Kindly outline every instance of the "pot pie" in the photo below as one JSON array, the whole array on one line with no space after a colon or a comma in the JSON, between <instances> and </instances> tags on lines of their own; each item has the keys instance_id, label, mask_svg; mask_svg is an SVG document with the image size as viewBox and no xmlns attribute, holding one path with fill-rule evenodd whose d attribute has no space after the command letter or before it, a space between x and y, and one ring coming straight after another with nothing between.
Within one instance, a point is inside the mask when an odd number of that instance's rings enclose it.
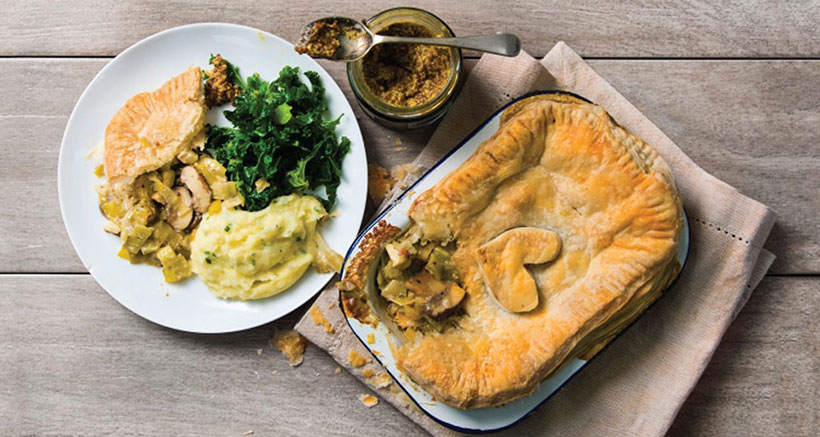
<instances>
[{"instance_id":1,"label":"pot pie","mask_svg":"<svg viewBox=\"0 0 820 437\"><path fill-rule=\"evenodd\" d=\"M365 236L357 256L349 262L340 286L345 314L367 323L384 322L397 333L393 352L398 368L441 402L461 409L496 406L529 395L539 383L573 358L589 359L654 302L681 270L675 256L683 224L682 204L668 165L652 147L620 126L601 107L566 93L548 93L525 98L502 113L499 130L459 167L413 201L409 211L410 225L402 230L383 221Z\"/></svg>"},{"instance_id":2,"label":"pot pie","mask_svg":"<svg viewBox=\"0 0 820 437\"><path fill-rule=\"evenodd\" d=\"M223 208L228 209L242 202L234 182L228 182L225 168L217 161L204 153L206 104L202 70L198 67L193 67L168 80L155 90L134 95L114 114L105 131L103 165L95 173L105 177L105 182L96 186L100 210L106 219L105 230L120 237L123 246L117 255L133 264L144 263L161 268L166 282L178 282L193 274L190 258L193 233L205 213L216 214Z\"/></svg>"}]
</instances>

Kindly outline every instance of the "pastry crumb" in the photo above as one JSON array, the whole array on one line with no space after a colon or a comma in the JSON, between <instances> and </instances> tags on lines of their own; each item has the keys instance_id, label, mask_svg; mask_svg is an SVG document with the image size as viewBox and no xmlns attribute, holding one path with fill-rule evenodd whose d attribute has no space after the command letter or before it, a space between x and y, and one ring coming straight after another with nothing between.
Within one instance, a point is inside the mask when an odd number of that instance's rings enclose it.
<instances>
[{"instance_id":1,"label":"pastry crumb","mask_svg":"<svg viewBox=\"0 0 820 437\"><path fill-rule=\"evenodd\" d=\"M376 375L375 370L367 368L369 369L364 369L362 372L362 376L365 378L370 378Z\"/></svg>"},{"instance_id":2,"label":"pastry crumb","mask_svg":"<svg viewBox=\"0 0 820 437\"><path fill-rule=\"evenodd\" d=\"M360 367L372 361L368 358L364 357L354 350L351 349L349 353L349 360L350 364L354 367Z\"/></svg>"},{"instance_id":3,"label":"pastry crumb","mask_svg":"<svg viewBox=\"0 0 820 437\"><path fill-rule=\"evenodd\" d=\"M342 370L341 367L339 367L337 366L334 371L334 374L340 374Z\"/></svg>"},{"instance_id":4,"label":"pastry crumb","mask_svg":"<svg viewBox=\"0 0 820 437\"><path fill-rule=\"evenodd\" d=\"M274 346L282 352L289 360L289 364L293 367L299 366L303 361L304 353L307 343L306 339L293 329L289 331L278 331L275 335L273 340Z\"/></svg>"},{"instance_id":5,"label":"pastry crumb","mask_svg":"<svg viewBox=\"0 0 820 437\"><path fill-rule=\"evenodd\" d=\"M386 388L392 384L392 378L389 374L385 373L379 373L373 378L369 382L375 387L379 389Z\"/></svg>"},{"instance_id":6,"label":"pastry crumb","mask_svg":"<svg viewBox=\"0 0 820 437\"><path fill-rule=\"evenodd\" d=\"M395 142L395 143L397 146L402 144L402 141L400 137L396 137Z\"/></svg>"},{"instance_id":7,"label":"pastry crumb","mask_svg":"<svg viewBox=\"0 0 820 437\"><path fill-rule=\"evenodd\" d=\"M372 344L371 345L375 343L375 337L373 333L368 333L366 339L368 344Z\"/></svg>"},{"instance_id":8,"label":"pastry crumb","mask_svg":"<svg viewBox=\"0 0 820 437\"><path fill-rule=\"evenodd\" d=\"M408 163L391 167L390 175L394 180L398 181L402 181L409 175L418 175L421 171L421 167L413 163Z\"/></svg>"},{"instance_id":9,"label":"pastry crumb","mask_svg":"<svg viewBox=\"0 0 820 437\"><path fill-rule=\"evenodd\" d=\"M380 204L391 191L396 181L391 177L389 172L385 168L375 164L370 164L368 167L368 192L370 196L375 203Z\"/></svg>"},{"instance_id":10,"label":"pastry crumb","mask_svg":"<svg viewBox=\"0 0 820 437\"><path fill-rule=\"evenodd\" d=\"M324 315L317 305L313 305L309 310L310 315L312 320L314 324L323 326L326 333L334 333L334 329L330 322L324 317Z\"/></svg>"},{"instance_id":11,"label":"pastry crumb","mask_svg":"<svg viewBox=\"0 0 820 437\"><path fill-rule=\"evenodd\" d=\"M372 395L368 394L362 394L359 396L359 400L363 403L362 404L369 408L376 406L379 402L378 398Z\"/></svg>"},{"instance_id":12,"label":"pastry crumb","mask_svg":"<svg viewBox=\"0 0 820 437\"><path fill-rule=\"evenodd\" d=\"M250 430L246 431L243 435L247 436L249 435L253 435L254 433L254 431L253 430Z\"/></svg>"},{"instance_id":13,"label":"pastry crumb","mask_svg":"<svg viewBox=\"0 0 820 437\"><path fill-rule=\"evenodd\" d=\"M259 348L261 349L257 349L256 352L258 356L262 354L263 353L263 349Z\"/></svg>"},{"instance_id":14,"label":"pastry crumb","mask_svg":"<svg viewBox=\"0 0 820 437\"><path fill-rule=\"evenodd\" d=\"M415 407L418 411L418 406L417 408L415 404L410 398L404 391L400 391L396 393L397 395L398 400L403 403L408 404L413 407Z\"/></svg>"},{"instance_id":15,"label":"pastry crumb","mask_svg":"<svg viewBox=\"0 0 820 437\"><path fill-rule=\"evenodd\" d=\"M278 370L274 370L270 373L273 375L276 375L278 372Z\"/></svg>"}]
</instances>

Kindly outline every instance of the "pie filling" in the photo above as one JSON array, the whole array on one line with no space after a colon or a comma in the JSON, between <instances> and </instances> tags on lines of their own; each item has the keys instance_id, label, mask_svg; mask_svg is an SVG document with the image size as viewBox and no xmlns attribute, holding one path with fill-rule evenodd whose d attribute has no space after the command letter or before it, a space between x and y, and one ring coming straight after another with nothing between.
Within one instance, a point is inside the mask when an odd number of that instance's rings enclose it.
<instances>
[{"instance_id":1,"label":"pie filling","mask_svg":"<svg viewBox=\"0 0 820 437\"><path fill-rule=\"evenodd\" d=\"M120 236L122 243L118 256L134 264L147 264L161 268L166 282L176 282L193 275L190 263L192 238L205 212L218 213L223 208L230 208L242 202L234 183L227 180L224 167L215 160L203 154L188 149L185 163L176 158L159 169L137 176L130 185L101 184L96 187L100 210L107 220L106 231Z\"/></svg>"},{"instance_id":2,"label":"pie filling","mask_svg":"<svg viewBox=\"0 0 820 437\"><path fill-rule=\"evenodd\" d=\"M409 337L414 337L416 333L442 332L448 328L457 326L459 319L464 316L462 305L466 297L466 293L460 281L458 270L452 260L452 255L455 250L455 243L443 244L423 238L418 227L412 226L387 245L379 260L376 282L377 288L387 313L398 328Z\"/></svg>"}]
</instances>

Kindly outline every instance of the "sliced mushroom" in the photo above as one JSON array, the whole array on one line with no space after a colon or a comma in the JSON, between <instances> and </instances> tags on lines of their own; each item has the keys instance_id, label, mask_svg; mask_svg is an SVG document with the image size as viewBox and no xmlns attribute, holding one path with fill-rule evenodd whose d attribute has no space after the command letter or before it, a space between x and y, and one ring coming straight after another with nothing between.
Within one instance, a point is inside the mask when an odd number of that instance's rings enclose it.
<instances>
[{"instance_id":1,"label":"sliced mushroom","mask_svg":"<svg viewBox=\"0 0 820 437\"><path fill-rule=\"evenodd\" d=\"M200 223L203 215L197 212L194 212L192 220L190 224L188 225L187 230L189 231L193 231L196 226Z\"/></svg>"},{"instance_id":2,"label":"sliced mushroom","mask_svg":"<svg viewBox=\"0 0 820 437\"><path fill-rule=\"evenodd\" d=\"M452 312L462 301L466 295L465 290L454 282L437 280L431 273L424 269L409 279L406 284L406 288L414 294L416 298L421 298L423 301L423 309L424 313L433 318L438 319L444 318Z\"/></svg>"},{"instance_id":3,"label":"sliced mushroom","mask_svg":"<svg viewBox=\"0 0 820 437\"><path fill-rule=\"evenodd\" d=\"M173 202L177 205L175 205L170 202L165 205L168 223L176 230L183 230L188 227L192 220L193 216L192 202L191 193L184 187L177 187L172 190L177 195L179 202Z\"/></svg>"},{"instance_id":4,"label":"sliced mushroom","mask_svg":"<svg viewBox=\"0 0 820 437\"><path fill-rule=\"evenodd\" d=\"M500 305L512 312L518 313L531 311L537 307L539 299L536 283L525 267L526 264L542 264L555 259L561 251L561 239L557 233L547 230L529 227L522 227L506 231L478 248L476 252L477 261L487 287Z\"/></svg>"},{"instance_id":5,"label":"sliced mushroom","mask_svg":"<svg viewBox=\"0 0 820 437\"><path fill-rule=\"evenodd\" d=\"M179 179L190 191L193 197L192 204L195 211L201 213L206 213L211 202L211 191L205 179L194 166L189 165L182 168Z\"/></svg>"},{"instance_id":6,"label":"sliced mushroom","mask_svg":"<svg viewBox=\"0 0 820 437\"><path fill-rule=\"evenodd\" d=\"M448 316L462 301L466 295L466 291L456 283L450 282L445 292L434 295L424 306L424 312L435 319L441 319Z\"/></svg>"}]
</instances>

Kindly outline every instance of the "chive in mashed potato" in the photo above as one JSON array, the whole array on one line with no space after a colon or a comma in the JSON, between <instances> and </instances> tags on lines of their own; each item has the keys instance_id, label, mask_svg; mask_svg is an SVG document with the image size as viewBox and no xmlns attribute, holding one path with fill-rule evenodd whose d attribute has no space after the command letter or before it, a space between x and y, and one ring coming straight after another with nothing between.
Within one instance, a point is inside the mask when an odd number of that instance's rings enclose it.
<instances>
[{"instance_id":1,"label":"chive in mashed potato","mask_svg":"<svg viewBox=\"0 0 820 437\"><path fill-rule=\"evenodd\" d=\"M227 210L209 217L200 224L191 243L191 261L193 269L215 295L229 299L249 300L266 298L285 290L297 282L311 265L320 273L338 270L342 261L340 256L328 248L316 227L327 215L320 201L313 196L293 194L274 199L267 208L257 211Z\"/></svg>"}]
</instances>

